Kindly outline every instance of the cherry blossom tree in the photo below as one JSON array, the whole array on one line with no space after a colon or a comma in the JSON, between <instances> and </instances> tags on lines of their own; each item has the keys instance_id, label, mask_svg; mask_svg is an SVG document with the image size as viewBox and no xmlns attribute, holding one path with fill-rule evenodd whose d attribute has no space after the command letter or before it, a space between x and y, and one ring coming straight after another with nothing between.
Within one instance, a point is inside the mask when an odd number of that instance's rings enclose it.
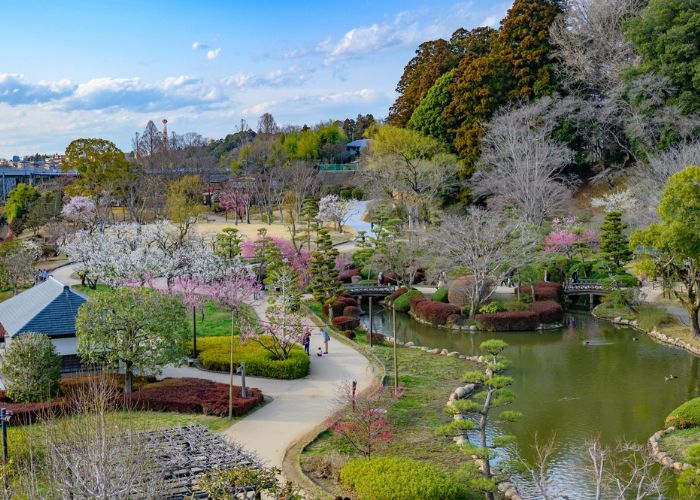
<instances>
[{"instance_id":1,"label":"cherry blossom tree","mask_svg":"<svg viewBox=\"0 0 700 500\"><path fill-rule=\"evenodd\" d=\"M227 217L229 213L234 213L234 218L236 225L240 221L242 222L244 216L247 223L250 224L250 205L251 203L250 196L247 192L236 189L234 190L224 192L219 195L219 204L225 211Z\"/></svg>"},{"instance_id":2,"label":"cherry blossom tree","mask_svg":"<svg viewBox=\"0 0 700 500\"><path fill-rule=\"evenodd\" d=\"M336 195L327 195L320 199L319 204L319 209L317 219L322 222L334 222L339 233L343 233L343 225L349 218L355 202L352 200L342 200Z\"/></svg>"},{"instance_id":3,"label":"cherry blossom tree","mask_svg":"<svg viewBox=\"0 0 700 500\"><path fill-rule=\"evenodd\" d=\"M95 223L97 216L97 208L93 199L86 196L73 196L63 207L61 213L62 217L78 226L83 227L87 226L90 227Z\"/></svg>"}]
</instances>

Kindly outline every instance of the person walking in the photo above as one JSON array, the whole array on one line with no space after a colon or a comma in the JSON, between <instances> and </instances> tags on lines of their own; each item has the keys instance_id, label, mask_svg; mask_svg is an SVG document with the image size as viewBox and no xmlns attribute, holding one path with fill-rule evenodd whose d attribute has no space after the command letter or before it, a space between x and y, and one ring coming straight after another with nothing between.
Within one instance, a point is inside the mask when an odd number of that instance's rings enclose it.
<instances>
[{"instance_id":1,"label":"person walking","mask_svg":"<svg viewBox=\"0 0 700 500\"><path fill-rule=\"evenodd\" d=\"M328 342L330 341L330 337L328 332L324 329L322 329L323 338L324 348L324 354L328 354Z\"/></svg>"},{"instance_id":2,"label":"person walking","mask_svg":"<svg viewBox=\"0 0 700 500\"><path fill-rule=\"evenodd\" d=\"M310 344L311 336L310 332L306 329L302 338L302 343L305 351L307 355L310 355Z\"/></svg>"}]
</instances>

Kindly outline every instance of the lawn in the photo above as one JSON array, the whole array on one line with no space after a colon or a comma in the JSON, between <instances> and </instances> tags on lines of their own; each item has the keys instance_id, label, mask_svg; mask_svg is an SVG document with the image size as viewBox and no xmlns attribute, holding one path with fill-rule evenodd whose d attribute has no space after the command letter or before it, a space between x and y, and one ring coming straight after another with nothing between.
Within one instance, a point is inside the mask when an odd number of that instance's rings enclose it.
<instances>
[{"instance_id":1,"label":"lawn","mask_svg":"<svg viewBox=\"0 0 700 500\"><path fill-rule=\"evenodd\" d=\"M686 462L686 451L689 446L696 444L700 444L700 427L694 427L692 428L677 430L663 436L660 441L660 449L668 453L676 460Z\"/></svg>"},{"instance_id":2,"label":"lawn","mask_svg":"<svg viewBox=\"0 0 700 500\"><path fill-rule=\"evenodd\" d=\"M400 347L398 351L399 363L399 381L405 392L402 398L389 409L389 419L393 429L394 439L382 453L430 462L446 472L454 473L465 464L465 456L446 438L436 435L436 427L451 421L443 409L451 392L461 384L461 377L464 372L474 369L473 365L457 358L429 354L420 350ZM305 449L301 457L302 470L319 483L325 491L334 495L347 495L334 480L340 467L354 455L353 450L333 435L331 431L326 431ZM374 346L373 351L387 369L386 387L393 388L393 357L391 345ZM367 343L360 335L357 339L360 343Z\"/></svg>"}]
</instances>

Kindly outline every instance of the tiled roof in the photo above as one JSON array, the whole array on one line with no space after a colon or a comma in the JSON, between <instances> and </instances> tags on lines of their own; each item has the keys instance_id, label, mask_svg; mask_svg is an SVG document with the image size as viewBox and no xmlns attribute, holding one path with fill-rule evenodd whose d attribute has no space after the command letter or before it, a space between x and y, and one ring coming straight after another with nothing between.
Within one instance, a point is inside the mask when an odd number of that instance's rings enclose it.
<instances>
[{"instance_id":1,"label":"tiled roof","mask_svg":"<svg viewBox=\"0 0 700 500\"><path fill-rule=\"evenodd\" d=\"M46 281L31 288L5 301L0 304L0 323L8 336L13 337L19 334L29 332L37 332L49 335L63 335L75 333L75 317L80 306L87 299L83 296L50 276Z\"/></svg>"}]
</instances>

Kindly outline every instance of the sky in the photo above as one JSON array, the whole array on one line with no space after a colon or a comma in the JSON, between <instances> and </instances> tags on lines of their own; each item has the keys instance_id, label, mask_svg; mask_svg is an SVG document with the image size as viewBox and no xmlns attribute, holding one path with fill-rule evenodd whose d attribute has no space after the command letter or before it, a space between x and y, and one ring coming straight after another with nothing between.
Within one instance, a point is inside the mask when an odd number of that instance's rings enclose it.
<instances>
[{"instance_id":1,"label":"sky","mask_svg":"<svg viewBox=\"0 0 700 500\"><path fill-rule=\"evenodd\" d=\"M436 0L358 0L353 2L301 1L228 1L32 0L2 0L2 26L0 30L0 158L26 154L63 152L70 141L84 136L109 139L128 152L134 133L142 131L149 119L159 124L165 117L169 130L179 133L196 132L216 140L235 130L243 118L254 129L261 113L271 112L279 125L301 125L371 113L378 118L385 117L396 96L395 89L404 67L422 41L448 37L455 29L488 25L496 27L510 6L511 0L475 0L463 2Z\"/></svg>"}]
</instances>

